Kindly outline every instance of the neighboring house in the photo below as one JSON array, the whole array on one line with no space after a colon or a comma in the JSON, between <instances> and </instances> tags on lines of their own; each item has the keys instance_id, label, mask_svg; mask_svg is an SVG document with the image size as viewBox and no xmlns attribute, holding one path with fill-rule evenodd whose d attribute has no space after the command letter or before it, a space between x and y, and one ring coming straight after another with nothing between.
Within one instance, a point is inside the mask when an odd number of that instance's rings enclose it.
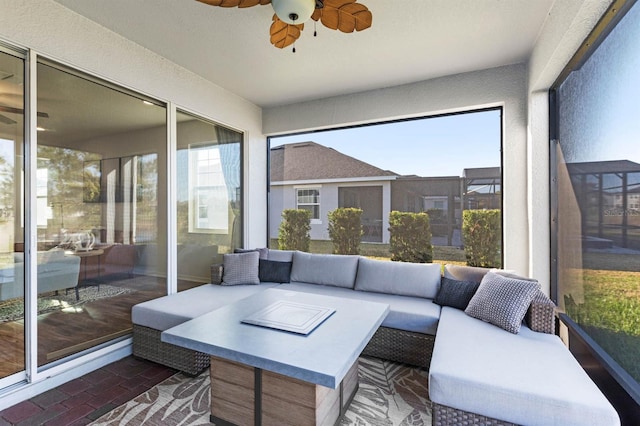
<instances>
[{"instance_id":1,"label":"neighboring house","mask_svg":"<svg viewBox=\"0 0 640 426\"><path fill-rule=\"evenodd\" d=\"M310 237L315 240L329 240L327 213L339 207L356 207L363 210L362 218L365 234L362 241L381 242L389 242L388 217L391 210L391 183L399 176L392 171L384 170L314 142L301 142L271 148L270 167L270 238L277 238L282 210L299 208L311 210L312 216Z\"/></svg>"},{"instance_id":2,"label":"neighboring house","mask_svg":"<svg viewBox=\"0 0 640 426\"><path fill-rule=\"evenodd\" d=\"M462 177L455 176L439 177L401 176L391 171L384 170L314 142L300 142L271 148L270 171L271 180L269 216L270 224L270 238L277 238L283 210L300 208L310 210L312 214L310 237L314 240L329 240L327 213L339 207L354 207L362 209L363 241L389 243L388 219L390 211L422 212L430 211L433 240L434 245L461 246L461 221L463 208L500 208L501 201L500 188L501 176L500 167L465 169Z\"/></svg>"}]
</instances>

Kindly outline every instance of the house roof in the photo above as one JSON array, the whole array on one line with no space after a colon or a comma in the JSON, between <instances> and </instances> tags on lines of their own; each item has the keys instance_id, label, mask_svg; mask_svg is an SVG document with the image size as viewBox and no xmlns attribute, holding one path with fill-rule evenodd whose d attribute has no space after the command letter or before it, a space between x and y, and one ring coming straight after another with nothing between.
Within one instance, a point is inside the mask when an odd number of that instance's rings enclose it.
<instances>
[{"instance_id":1,"label":"house roof","mask_svg":"<svg viewBox=\"0 0 640 426\"><path fill-rule=\"evenodd\" d=\"M270 174L271 182L346 179L380 177L394 178L399 175L391 171L384 170L330 148L314 142L302 142L282 145L271 149L270 168Z\"/></svg>"},{"instance_id":2,"label":"house roof","mask_svg":"<svg viewBox=\"0 0 640 426\"><path fill-rule=\"evenodd\" d=\"M583 174L616 173L635 173L640 172L640 164L627 160L612 160L610 161L580 162L568 163L566 164L570 174Z\"/></svg>"}]
</instances>

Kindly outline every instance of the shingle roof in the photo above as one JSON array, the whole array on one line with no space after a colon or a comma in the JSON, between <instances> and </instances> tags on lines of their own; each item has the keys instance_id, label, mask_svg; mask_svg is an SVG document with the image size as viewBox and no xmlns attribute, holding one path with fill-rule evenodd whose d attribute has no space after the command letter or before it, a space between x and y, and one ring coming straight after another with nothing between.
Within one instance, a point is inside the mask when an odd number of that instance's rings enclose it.
<instances>
[{"instance_id":1,"label":"shingle roof","mask_svg":"<svg viewBox=\"0 0 640 426\"><path fill-rule=\"evenodd\" d=\"M282 145L271 149L270 166L270 177L272 182L289 181L320 180L345 178L380 177L394 177L398 175L392 171L384 170L314 142L303 142Z\"/></svg>"}]
</instances>

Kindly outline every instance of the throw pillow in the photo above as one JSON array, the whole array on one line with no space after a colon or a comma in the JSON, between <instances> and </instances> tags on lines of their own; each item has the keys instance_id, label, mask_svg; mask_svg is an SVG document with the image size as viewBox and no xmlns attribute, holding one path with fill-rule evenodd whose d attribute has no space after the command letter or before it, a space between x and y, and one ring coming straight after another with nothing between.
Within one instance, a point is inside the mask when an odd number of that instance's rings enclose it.
<instances>
[{"instance_id":1,"label":"throw pillow","mask_svg":"<svg viewBox=\"0 0 640 426\"><path fill-rule=\"evenodd\" d=\"M461 281L443 277L441 280L441 286L434 300L435 303L442 306L448 306L465 311L470 301L475 294L480 284L479 282L465 281Z\"/></svg>"},{"instance_id":2,"label":"throw pillow","mask_svg":"<svg viewBox=\"0 0 640 426\"><path fill-rule=\"evenodd\" d=\"M260 282L289 283L292 264L292 262L287 262L275 261L263 259L259 259L259 278Z\"/></svg>"},{"instance_id":3,"label":"throw pillow","mask_svg":"<svg viewBox=\"0 0 640 426\"><path fill-rule=\"evenodd\" d=\"M515 334L519 332L524 317L533 299L539 290L541 285L536 281L524 280L506 277L493 272L488 272L482 280L475 294L470 301L465 311L469 316L488 322Z\"/></svg>"},{"instance_id":4,"label":"throw pillow","mask_svg":"<svg viewBox=\"0 0 640 426\"><path fill-rule=\"evenodd\" d=\"M227 285L260 284L258 273L259 273L259 254L256 250L251 252L234 254L225 254L223 257L223 276L222 285Z\"/></svg>"},{"instance_id":5,"label":"throw pillow","mask_svg":"<svg viewBox=\"0 0 640 426\"><path fill-rule=\"evenodd\" d=\"M269 252L268 248L245 249L240 248L236 248L235 250L234 248L234 253L243 253L252 252L254 251L259 253L259 258L262 259L267 259L268 257L268 252Z\"/></svg>"}]
</instances>

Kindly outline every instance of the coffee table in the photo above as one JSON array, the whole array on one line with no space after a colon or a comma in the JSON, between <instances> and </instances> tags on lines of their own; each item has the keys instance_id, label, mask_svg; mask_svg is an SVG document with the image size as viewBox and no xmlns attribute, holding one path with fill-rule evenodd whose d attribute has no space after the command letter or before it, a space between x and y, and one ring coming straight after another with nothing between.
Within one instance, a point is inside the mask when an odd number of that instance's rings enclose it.
<instances>
[{"instance_id":1,"label":"coffee table","mask_svg":"<svg viewBox=\"0 0 640 426\"><path fill-rule=\"evenodd\" d=\"M218 425L306 424L333 425L342 417L358 388L357 361L360 354L388 313L389 307L385 304L290 291L282 289L268 289L165 331L161 335L162 341L211 355L211 421ZM310 306L312 311L318 307L336 310L307 335L241 322L270 307L283 302Z\"/></svg>"}]
</instances>

